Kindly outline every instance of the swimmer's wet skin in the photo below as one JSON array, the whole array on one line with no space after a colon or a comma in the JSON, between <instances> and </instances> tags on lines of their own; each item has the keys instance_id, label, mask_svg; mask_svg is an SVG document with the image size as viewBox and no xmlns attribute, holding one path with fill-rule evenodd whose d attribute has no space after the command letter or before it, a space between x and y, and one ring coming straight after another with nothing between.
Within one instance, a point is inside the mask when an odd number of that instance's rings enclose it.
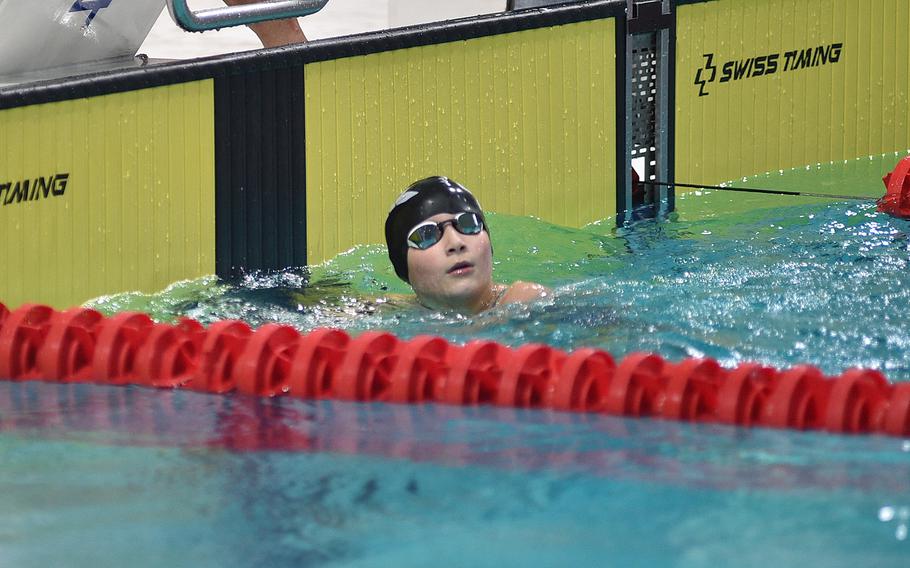
<instances>
[{"instance_id":1,"label":"swimmer's wet skin","mask_svg":"<svg viewBox=\"0 0 910 568\"><path fill-rule=\"evenodd\" d=\"M479 203L465 187L445 177L436 176L417 181L405 190L395 202L387 218L385 232L389 257L398 276L412 287L419 303L430 309L454 311L467 314L478 313L502 304L533 301L546 295L550 290L536 283L518 282L508 285L495 283L492 278L492 247L488 227Z\"/></svg>"}]
</instances>

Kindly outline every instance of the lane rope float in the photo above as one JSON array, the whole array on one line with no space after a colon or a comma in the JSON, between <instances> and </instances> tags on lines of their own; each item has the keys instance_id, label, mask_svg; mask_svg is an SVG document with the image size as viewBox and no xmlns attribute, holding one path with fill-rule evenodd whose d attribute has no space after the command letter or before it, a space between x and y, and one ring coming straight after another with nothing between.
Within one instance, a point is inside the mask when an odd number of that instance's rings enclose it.
<instances>
[{"instance_id":1,"label":"lane rope float","mask_svg":"<svg viewBox=\"0 0 910 568\"><path fill-rule=\"evenodd\" d=\"M910 437L910 382L889 383L879 370L850 369L835 377L826 376L816 367L804 365L781 371L758 363L743 363L734 369L722 368L715 359L687 359L674 364L653 353L632 353L618 362L606 351L582 347L570 353L540 343L511 348L492 341L472 341L463 346L429 335L403 340L388 332L368 331L354 338L342 330L320 329L302 334L290 326L269 324L254 330L241 321L219 321L206 328L193 320L182 318L177 324L155 323L145 314L124 312L108 317L85 307L58 312L47 306L26 304L11 312L0 303L0 380L18 381L87 382L108 385L134 385L148 388L187 389L216 394L236 393L267 397L289 396L304 399L329 399L415 404L491 405L711 423L857 434L870 433Z\"/></svg>"}]
</instances>

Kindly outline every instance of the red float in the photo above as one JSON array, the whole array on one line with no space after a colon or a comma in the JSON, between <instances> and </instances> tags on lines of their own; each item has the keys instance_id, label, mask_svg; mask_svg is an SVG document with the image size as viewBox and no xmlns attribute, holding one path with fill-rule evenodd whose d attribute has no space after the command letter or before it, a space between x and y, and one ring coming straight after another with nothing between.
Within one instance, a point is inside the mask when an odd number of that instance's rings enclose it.
<instances>
[{"instance_id":1,"label":"red float","mask_svg":"<svg viewBox=\"0 0 910 568\"><path fill-rule=\"evenodd\" d=\"M625 358L620 364L610 385L605 405L605 411L610 414L638 417L656 414L658 398L663 390L663 381L662 374L665 362L659 355L644 353L633 353Z\"/></svg>"},{"instance_id":2,"label":"red float","mask_svg":"<svg viewBox=\"0 0 910 568\"><path fill-rule=\"evenodd\" d=\"M717 417L720 422L744 426L752 426L759 423L771 385L777 374L774 369L755 363L742 363L734 370L730 372L718 390Z\"/></svg>"},{"instance_id":3,"label":"red float","mask_svg":"<svg viewBox=\"0 0 910 568\"><path fill-rule=\"evenodd\" d=\"M233 367L239 359L252 332L251 328L243 322L227 320L215 323L209 327L200 352L196 371L187 386L194 390L217 393L231 392L235 387L233 375Z\"/></svg>"},{"instance_id":4,"label":"red float","mask_svg":"<svg viewBox=\"0 0 910 568\"><path fill-rule=\"evenodd\" d=\"M880 430L890 392L890 388L884 376L878 370L850 369L834 380L830 391L825 418L825 428L831 432L844 433L863 433Z\"/></svg>"},{"instance_id":5,"label":"red float","mask_svg":"<svg viewBox=\"0 0 910 568\"><path fill-rule=\"evenodd\" d=\"M207 335L205 327L197 321L190 318L182 317L178 320L176 327L187 334L192 341L197 352L200 351Z\"/></svg>"},{"instance_id":6,"label":"red float","mask_svg":"<svg viewBox=\"0 0 910 568\"><path fill-rule=\"evenodd\" d=\"M363 401L386 401L391 385L390 376L396 361L396 351L399 341L394 335L383 332L366 332L354 339L348 346L347 353L339 369L335 389L336 395L343 399Z\"/></svg>"},{"instance_id":7,"label":"red float","mask_svg":"<svg viewBox=\"0 0 910 568\"><path fill-rule=\"evenodd\" d=\"M717 392L726 374L717 362L711 359L687 359L675 365L666 365L664 373L665 386L660 406L660 416L670 419L692 421L710 421L716 418Z\"/></svg>"},{"instance_id":8,"label":"red float","mask_svg":"<svg viewBox=\"0 0 910 568\"><path fill-rule=\"evenodd\" d=\"M910 383L900 383L894 385L890 397L883 419L881 432L895 436L910 436Z\"/></svg>"},{"instance_id":9,"label":"red float","mask_svg":"<svg viewBox=\"0 0 910 568\"><path fill-rule=\"evenodd\" d=\"M139 382L134 366L136 355L144 343L154 323L146 314L138 313L124 312L107 319L100 324L93 360L92 378L97 381L118 385Z\"/></svg>"},{"instance_id":10,"label":"red float","mask_svg":"<svg viewBox=\"0 0 910 568\"><path fill-rule=\"evenodd\" d=\"M155 324L149 332L147 339L136 355L134 365L138 384L161 388L176 388L184 385L192 379L196 370L198 349L196 341L184 326L173 326L166 324Z\"/></svg>"},{"instance_id":11,"label":"red float","mask_svg":"<svg viewBox=\"0 0 910 568\"><path fill-rule=\"evenodd\" d=\"M247 342L245 348L233 369L233 378L238 391L247 394L272 397L281 394L286 394L290 389L290 366L300 338L299 333L290 326L274 324L266 324L254 332Z\"/></svg>"},{"instance_id":12,"label":"red float","mask_svg":"<svg viewBox=\"0 0 910 568\"><path fill-rule=\"evenodd\" d=\"M543 406L548 397L552 382L558 375L558 370L566 358L566 354L547 345L529 344L510 352L510 357L501 363L503 369L495 403L500 406L523 408L535 408Z\"/></svg>"},{"instance_id":13,"label":"red float","mask_svg":"<svg viewBox=\"0 0 910 568\"><path fill-rule=\"evenodd\" d=\"M291 367L289 379L289 393L293 396L308 399L332 398L335 396L334 379L344 357L350 338L346 332L332 329L318 329L302 335Z\"/></svg>"},{"instance_id":14,"label":"red float","mask_svg":"<svg viewBox=\"0 0 910 568\"><path fill-rule=\"evenodd\" d=\"M496 400L499 386L499 379L503 371L501 361L507 358L507 348L493 341L472 341L463 347L451 349L448 354L447 360L450 372L443 383L441 401L451 404L464 405L491 404Z\"/></svg>"},{"instance_id":15,"label":"red float","mask_svg":"<svg viewBox=\"0 0 910 568\"><path fill-rule=\"evenodd\" d=\"M73 308L55 316L42 346L38 353L37 365L40 376L45 379L66 382L87 382L93 379L93 359L96 348L96 335L99 324L104 320L104 316L95 310L80 308Z\"/></svg>"},{"instance_id":16,"label":"red float","mask_svg":"<svg viewBox=\"0 0 910 568\"><path fill-rule=\"evenodd\" d=\"M583 412L601 412L604 408L607 394L616 369L616 365L611 355L604 351L588 348L575 350L565 361L558 375L558 379L551 385L546 405L556 410Z\"/></svg>"},{"instance_id":17,"label":"red float","mask_svg":"<svg viewBox=\"0 0 910 568\"><path fill-rule=\"evenodd\" d=\"M49 306L30 304L25 304L7 316L0 333L0 377L13 380L36 379L41 377L37 367L38 352L42 346L56 313Z\"/></svg>"},{"instance_id":18,"label":"red float","mask_svg":"<svg viewBox=\"0 0 910 568\"><path fill-rule=\"evenodd\" d=\"M819 369L811 366L798 366L782 374L775 382L765 405L762 417L762 424L778 428L817 429L823 427L829 384Z\"/></svg>"},{"instance_id":19,"label":"red float","mask_svg":"<svg viewBox=\"0 0 910 568\"><path fill-rule=\"evenodd\" d=\"M884 176L883 181L887 189L885 196L879 199L877 203L878 210L893 216L910 220L910 156L902 159L891 173Z\"/></svg>"},{"instance_id":20,"label":"red float","mask_svg":"<svg viewBox=\"0 0 910 568\"><path fill-rule=\"evenodd\" d=\"M399 345L397 362L390 376L391 384L389 394L389 402L434 402L440 398L439 393L448 370L446 358L450 343L441 338L429 336L420 336Z\"/></svg>"}]
</instances>

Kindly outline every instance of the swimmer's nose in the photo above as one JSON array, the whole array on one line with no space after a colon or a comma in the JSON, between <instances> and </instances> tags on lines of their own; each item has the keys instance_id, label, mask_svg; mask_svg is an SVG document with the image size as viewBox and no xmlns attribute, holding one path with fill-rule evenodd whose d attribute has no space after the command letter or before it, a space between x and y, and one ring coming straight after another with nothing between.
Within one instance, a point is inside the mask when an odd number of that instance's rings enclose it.
<instances>
[{"instance_id":1,"label":"swimmer's nose","mask_svg":"<svg viewBox=\"0 0 910 568\"><path fill-rule=\"evenodd\" d=\"M443 231L442 240L448 254L453 254L463 252L466 248L466 244L461 234L455 228L448 224Z\"/></svg>"}]
</instances>

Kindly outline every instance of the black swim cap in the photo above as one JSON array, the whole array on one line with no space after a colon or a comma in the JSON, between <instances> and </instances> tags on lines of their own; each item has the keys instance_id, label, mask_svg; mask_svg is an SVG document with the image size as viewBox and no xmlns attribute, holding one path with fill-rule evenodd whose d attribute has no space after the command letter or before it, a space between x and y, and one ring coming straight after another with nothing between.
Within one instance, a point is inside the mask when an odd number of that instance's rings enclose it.
<instances>
[{"instance_id":1,"label":"black swim cap","mask_svg":"<svg viewBox=\"0 0 910 568\"><path fill-rule=\"evenodd\" d=\"M454 214L464 212L476 213L483 222L485 230L489 233L480 205L471 193L459 183L442 176L434 176L415 182L400 195L388 215L385 226L385 232L388 254L398 276L405 282L409 282L407 261L408 248L407 243L408 232L418 224L435 215L443 213Z\"/></svg>"}]
</instances>

